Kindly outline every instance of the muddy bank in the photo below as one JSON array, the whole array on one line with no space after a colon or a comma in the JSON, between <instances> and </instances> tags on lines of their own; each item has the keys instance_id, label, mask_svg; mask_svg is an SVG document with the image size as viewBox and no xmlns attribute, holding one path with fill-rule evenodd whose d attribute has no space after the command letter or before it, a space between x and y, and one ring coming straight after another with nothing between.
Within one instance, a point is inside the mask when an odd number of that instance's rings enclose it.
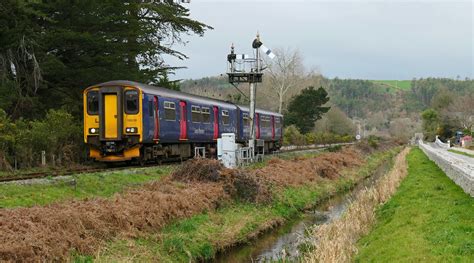
<instances>
[{"instance_id":1,"label":"muddy bank","mask_svg":"<svg viewBox=\"0 0 474 263\"><path fill-rule=\"evenodd\" d=\"M68 259L72 253L92 255L108 241L116 237L133 238L151 232L155 232L173 220L212 210L234 200L257 203L266 203L271 201L276 191L287 186L299 185L320 180L333 180L338 178L340 171L346 168L356 167L365 161L361 158L366 150L362 147L351 147L340 152L323 154L314 158L287 160L274 160L265 168L253 170L233 170L225 169L214 161L192 161L186 164L173 175L135 190L106 199L96 199L80 201L72 201L40 207L9 209L0 209L0 259L7 261L63 261Z\"/></svg>"}]
</instances>

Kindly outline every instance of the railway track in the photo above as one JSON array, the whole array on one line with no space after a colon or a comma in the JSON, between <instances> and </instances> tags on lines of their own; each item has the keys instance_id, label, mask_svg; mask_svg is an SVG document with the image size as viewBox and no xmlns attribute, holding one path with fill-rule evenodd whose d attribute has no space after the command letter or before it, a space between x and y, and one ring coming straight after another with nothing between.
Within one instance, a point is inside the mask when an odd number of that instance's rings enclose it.
<instances>
[{"instance_id":1,"label":"railway track","mask_svg":"<svg viewBox=\"0 0 474 263\"><path fill-rule=\"evenodd\" d=\"M150 167L159 166L165 164L175 163L183 161L180 159L175 159L157 164L147 164L143 166L137 165L126 165L115 167L86 167L78 169L74 169L53 171L37 172L14 175L0 176L0 183L25 180L46 178L49 177L54 177L71 175L75 174L88 173L104 172L126 170L126 169L135 168ZM315 145L305 146L288 146L284 147L278 152L275 154L283 153L287 153L302 152L310 150L319 150L328 148L340 145L341 146L345 146L350 145L355 143L340 143L336 144Z\"/></svg>"},{"instance_id":2,"label":"railway track","mask_svg":"<svg viewBox=\"0 0 474 263\"><path fill-rule=\"evenodd\" d=\"M57 171L38 172L15 175L11 175L5 176L0 177L0 183L5 182L17 181L33 179L38 179L42 178L51 177L63 176L82 173L90 173L106 171L115 170L121 168L86 168L82 169L77 169ZM127 169L131 167L129 166L127 167L122 167L122 169Z\"/></svg>"}]
</instances>

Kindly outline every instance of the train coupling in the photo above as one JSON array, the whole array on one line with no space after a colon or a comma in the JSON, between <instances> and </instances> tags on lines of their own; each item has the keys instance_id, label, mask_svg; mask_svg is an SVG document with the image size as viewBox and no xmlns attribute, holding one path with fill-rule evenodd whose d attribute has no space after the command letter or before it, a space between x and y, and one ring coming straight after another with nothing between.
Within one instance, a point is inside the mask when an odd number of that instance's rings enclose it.
<instances>
[{"instance_id":1,"label":"train coupling","mask_svg":"<svg viewBox=\"0 0 474 263\"><path fill-rule=\"evenodd\" d=\"M117 146L116 142L106 142L105 149L106 152L109 153L113 153L117 152Z\"/></svg>"}]
</instances>

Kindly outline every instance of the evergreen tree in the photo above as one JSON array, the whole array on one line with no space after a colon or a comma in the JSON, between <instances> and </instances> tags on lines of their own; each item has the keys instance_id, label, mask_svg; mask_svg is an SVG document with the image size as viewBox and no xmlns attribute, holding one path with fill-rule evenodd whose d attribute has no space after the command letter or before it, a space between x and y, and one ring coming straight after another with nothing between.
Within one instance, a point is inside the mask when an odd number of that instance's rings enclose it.
<instances>
[{"instance_id":1,"label":"evergreen tree","mask_svg":"<svg viewBox=\"0 0 474 263\"><path fill-rule=\"evenodd\" d=\"M329 111L330 107L325 107L321 106L329 101L328 93L321 87L317 89L310 87L303 90L300 94L293 98L288 107L288 112L285 117L285 123L288 125L295 125L299 129L301 133L306 133L311 131L314 127L316 121L321 118L323 114Z\"/></svg>"},{"instance_id":2,"label":"evergreen tree","mask_svg":"<svg viewBox=\"0 0 474 263\"><path fill-rule=\"evenodd\" d=\"M162 76L156 84L159 87L161 87L173 90L180 91L180 87L179 80L170 81L166 72L164 72Z\"/></svg>"},{"instance_id":3,"label":"evergreen tree","mask_svg":"<svg viewBox=\"0 0 474 263\"><path fill-rule=\"evenodd\" d=\"M433 141L436 135L437 135L437 131L439 126L439 115L437 111L433 109L428 109L424 111L423 111L421 115L423 122L423 128L424 136L426 140Z\"/></svg>"},{"instance_id":4,"label":"evergreen tree","mask_svg":"<svg viewBox=\"0 0 474 263\"><path fill-rule=\"evenodd\" d=\"M41 36L38 25L34 23L34 20L45 15L37 12L28 5L25 1L13 0L0 1L0 108L4 109L8 114L14 118L18 118L21 116L36 116L33 108L39 104L36 98L38 90L41 88L42 78L37 52L41 49L38 44L38 40Z\"/></svg>"},{"instance_id":5,"label":"evergreen tree","mask_svg":"<svg viewBox=\"0 0 474 263\"><path fill-rule=\"evenodd\" d=\"M30 82L20 81L24 87L34 91L34 93L29 92L23 97L39 99L37 104L27 103L23 109L29 108L30 112L44 114L48 108L64 108L78 116L82 113L82 90L86 87L100 82L117 79L127 79L152 84L158 83L162 77L163 73L174 69L165 63L163 55L170 55L183 59L187 56L173 48L175 44L183 42L181 34L195 34L202 35L209 26L189 18L189 10L174 1L108 0L98 1L94 0L72 1L65 0L49 1L20 1L8 0L0 5L0 12L4 18L0 20L2 31L0 41L9 41L8 45L3 46L11 49L0 50L1 55L7 56L24 42L27 52L25 66ZM19 79L14 73L1 75L0 94L10 90L5 83L14 82ZM13 112L14 105L5 105L9 113ZM6 63L1 73L8 70L11 63ZM27 117L36 117L24 111L20 110Z\"/></svg>"}]
</instances>

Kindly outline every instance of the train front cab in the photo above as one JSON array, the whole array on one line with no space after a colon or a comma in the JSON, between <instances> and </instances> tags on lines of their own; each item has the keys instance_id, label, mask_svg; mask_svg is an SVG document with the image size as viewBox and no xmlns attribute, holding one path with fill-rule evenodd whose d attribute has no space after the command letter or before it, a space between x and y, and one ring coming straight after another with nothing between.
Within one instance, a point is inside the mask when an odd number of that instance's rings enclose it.
<instances>
[{"instance_id":1,"label":"train front cab","mask_svg":"<svg viewBox=\"0 0 474 263\"><path fill-rule=\"evenodd\" d=\"M110 86L104 87L91 87L85 90L83 94L84 106L84 140L89 148L89 157L99 161L111 162L122 161L127 161L140 157L140 144L142 141L142 94L141 90L133 87Z\"/></svg>"}]
</instances>

